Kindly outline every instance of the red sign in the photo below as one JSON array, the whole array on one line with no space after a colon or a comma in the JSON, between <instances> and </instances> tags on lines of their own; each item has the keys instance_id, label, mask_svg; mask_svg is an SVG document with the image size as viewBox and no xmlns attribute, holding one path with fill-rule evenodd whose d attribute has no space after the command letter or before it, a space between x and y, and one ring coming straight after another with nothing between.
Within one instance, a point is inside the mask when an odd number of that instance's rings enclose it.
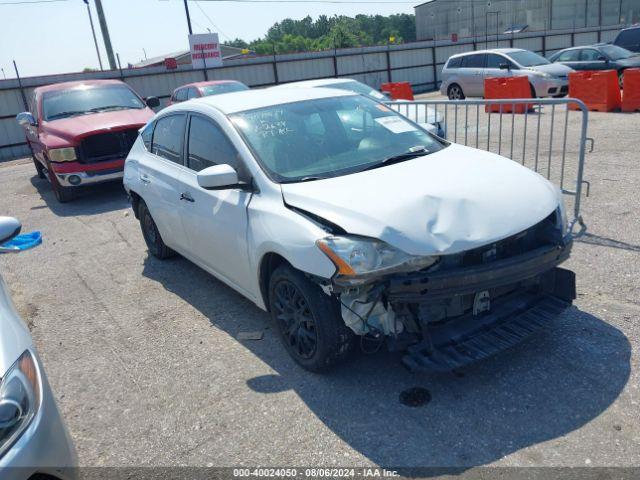
<instances>
[{"instance_id":1,"label":"red sign","mask_svg":"<svg viewBox=\"0 0 640 480\"><path fill-rule=\"evenodd\" d=\"M175 58L169 57L167 58L165 58L164 63L166 68L169 69L177 69L177 61Z\"/></svg>"},{"instance_id":2,"label":"red sign","mask_svg":"<svg viewBox=\"0 0 640 480\"><path fill-rule=\"evenodd\" d=\"M453 42L457 42L458 40L458 34L456 33L452 33L451 36L451 41Z\"/></svg>"}]
</instances>

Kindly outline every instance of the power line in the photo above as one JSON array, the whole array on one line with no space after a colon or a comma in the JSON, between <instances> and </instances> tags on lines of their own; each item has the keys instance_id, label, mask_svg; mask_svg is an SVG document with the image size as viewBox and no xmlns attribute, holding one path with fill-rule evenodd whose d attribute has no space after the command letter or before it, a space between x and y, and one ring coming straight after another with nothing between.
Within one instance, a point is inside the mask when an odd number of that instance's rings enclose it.
<instances>
[{"instance_id":1,"label":"power line","mask_svg":"<svg viewBox=\"0 0 640 480\"><path fill-rule=\"evenodd\" d=\"M22 0L20 1L16 1L4 2L0 3L0 6L9 5L15 5L36 4L50 3L59 2L66 2L70 0Z\"/></svg>"},{"instance_id":2,"label":"power line","mask_svg":"<svg viewBox=\"0 0 640 480\"><path fill-rule=\"evenodd\" d=\"M415 1L399 0L395 1L391 0L364 0L360 1L356 0L199 0L202 1L214 1L220 3L224 2L231 3L288 3L331 4L415 4Z\"/></svg>"},{"instance_id":3,"label":"power line","mask_svg":"<svg viewBox=\"0 0 640 480\"><path fill-rule=\"evenodd\" d=\"M228 40L233 40L225 34L211 19L209 16L201 6L197 0L194 2L198 8L207 19L214 28Z\"/></svg>"}]
</instances>

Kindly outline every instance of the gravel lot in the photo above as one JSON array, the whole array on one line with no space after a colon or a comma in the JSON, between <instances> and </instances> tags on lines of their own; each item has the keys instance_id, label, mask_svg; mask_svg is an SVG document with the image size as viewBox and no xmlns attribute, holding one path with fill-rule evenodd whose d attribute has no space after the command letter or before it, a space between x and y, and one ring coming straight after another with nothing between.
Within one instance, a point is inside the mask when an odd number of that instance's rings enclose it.
<instances>
[{"instance_id":1,"label":"gravel lot","mask_svg":"<svg viewBox=\"0 0 640 480\"><path fill-rule=\"evenodd\" d=\"M267 314L186 260L178 258L162 262L148 256L138 225L120 185L103 186L66 205L57 204L47 182L38 179L29 159L0 164L0 214L20 217L26 230L41 229L45 244L26 254L0 257L0 269L13 293L15 303L31 329L57 399L77 447L82 466L196 465L233 466L428 466L469 468L482 465L519 466L640 466L640 224L638 220L640 173L638 150L640 114L590 113L589 135L595 139L595 151L587 156L586 178L591 181L591 195L583 201L583 215L589 227L566 266L577 272L579 296L572 309L522 346L455 374L415 375L401 368L397 354L360 355L336 373L320 377L301 370L290 360L270 326ZM399 403L399 393L416 385L430 390L432 400L420 408L410 408ZM262 340L237 340L239 332L265 331Z\"/></svg>"}]
</instances>

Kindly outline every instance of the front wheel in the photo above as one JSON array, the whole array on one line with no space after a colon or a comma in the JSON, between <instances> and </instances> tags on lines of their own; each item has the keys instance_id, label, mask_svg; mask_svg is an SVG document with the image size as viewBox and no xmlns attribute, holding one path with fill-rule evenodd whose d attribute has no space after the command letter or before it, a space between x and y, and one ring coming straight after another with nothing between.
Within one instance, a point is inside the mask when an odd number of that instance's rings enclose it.
<instances>
[{"instance_id":1,"label":"front wheel","mask_svg":"<svg viewBox=\"0 0 640 480\"><path fill-rule=\"evenodd\" d=\"M530 84L530 88L531 98L537 98L537 96L535 88L532 84Z\"/></svg>"},{"instance_id":2,"label":"front wheel","mask_svg":"<svg viewBox=\"0 0 640 480\"><path fill-rule=\"evenodd\" d=\"M33 161L37 174L38 178L42 179L46 179L45 169L39 161L34 157L33 156Z\"/></svg>"},{"instance_id":3,"label":"front wheel","mask_svg":"<svg viewBox=\"0 0 640 480\"><path fill-rule=\"evenodd\" d=\"M277 268L272 274L269 285L269 303L271 315L286 349L290 356L305 369L316 372L325 371L345 361L352 349L354 334L345 324L341 316L338 301L322 292L319 286L310 281L304 274L287 265L283 265Z\"/></svg>"},{"instance_id":4,"label":"front wheel","mask_svg":"<svg viewBox=\"0 0 640 480\"><path fill-rule=\"evenodd\" d=\"M451 100L464 100L465 96L463 92L461 87L457 84L454 83L448 87L447 94L448 92L448 98Z\"/></svg>"},{"instance_id":5,"label":"front wheel","mask_svg":"<svg viewBox=\"0 0 640 480\"><path fill-rule=\"evenodd\" d=\"M67 187L63 186L59 183L55 174L50 167L48 171L49 180L51 184L56 200L60 203L66 203L74 199L76 195L75 189L72 187Z\"/></svg>"}]
</instances>

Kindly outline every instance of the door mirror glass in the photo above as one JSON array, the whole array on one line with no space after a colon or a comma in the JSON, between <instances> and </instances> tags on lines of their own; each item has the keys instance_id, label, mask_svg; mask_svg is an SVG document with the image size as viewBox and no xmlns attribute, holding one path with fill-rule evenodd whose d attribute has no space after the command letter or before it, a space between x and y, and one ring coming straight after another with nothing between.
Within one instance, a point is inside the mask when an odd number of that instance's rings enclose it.
<instances>
[{"instance_id":1,"label":"door mirror glass","mask_svg":"<svg viewBox=\"0 0 640 480\"><path fill-rule=\"evenodd\" d=\"M160 104L160 102L158 98L154 96L150 96L145 99L145 102L149 108L155 108L159 106Z\"/></svg>"},{"instance_id":2,"label":"door mirror glass","mask_svg":"<svg viewBox=\"0 0 640 480\"><path fill-rule=\"evenodd\" d=\"M238 185L238 174L234 168L227 164L219 164L204 169L197 173L197 179L198 183L202 188L209 189L217 189L230 188Z\"/></svg>"},{"instance_id":3,"label":"door mirror glass","mask_svg":"<svg viewBox=\"0 0 640 480\"><path fill-rule=\"evenodd\" d=\"M37 124L36 120L30 112L22 112L22 113L17 114L16 119L19 124L24 127L29 126L36 126Z\"/></svg>"},{"instance_id":4,"label":"door mirror glass","mask_svg":"<svg viewBox=\"0 0 640 480\"><path fill-rule=\"evenodd\" d=\"M598 56L597 60L600 61L608 61L608 59L602 55L601 55L599 56Z\"/></svg>"},{"instance_id":5,"label":"door mirror glass","mask_svg":"<svg viewBox=\"0 0 640 480\"><path fill-rule=\"evenodd\" d=\"M500 63L499 68L502 70L509 70L511 69L510 64L505 62L506 63Z\"/></svg>"},{"instance_id":6,"label":"door mirror glass","mask_svg":"<svg viewBox=\"0 0 640 480\"><path fill-rule=\"evenodd\" d=\"M16 219L12 217L0 217L0 245L10 240L17 235L18 235L21 229L21 223Z\"/></svg>"}]
</instances>

